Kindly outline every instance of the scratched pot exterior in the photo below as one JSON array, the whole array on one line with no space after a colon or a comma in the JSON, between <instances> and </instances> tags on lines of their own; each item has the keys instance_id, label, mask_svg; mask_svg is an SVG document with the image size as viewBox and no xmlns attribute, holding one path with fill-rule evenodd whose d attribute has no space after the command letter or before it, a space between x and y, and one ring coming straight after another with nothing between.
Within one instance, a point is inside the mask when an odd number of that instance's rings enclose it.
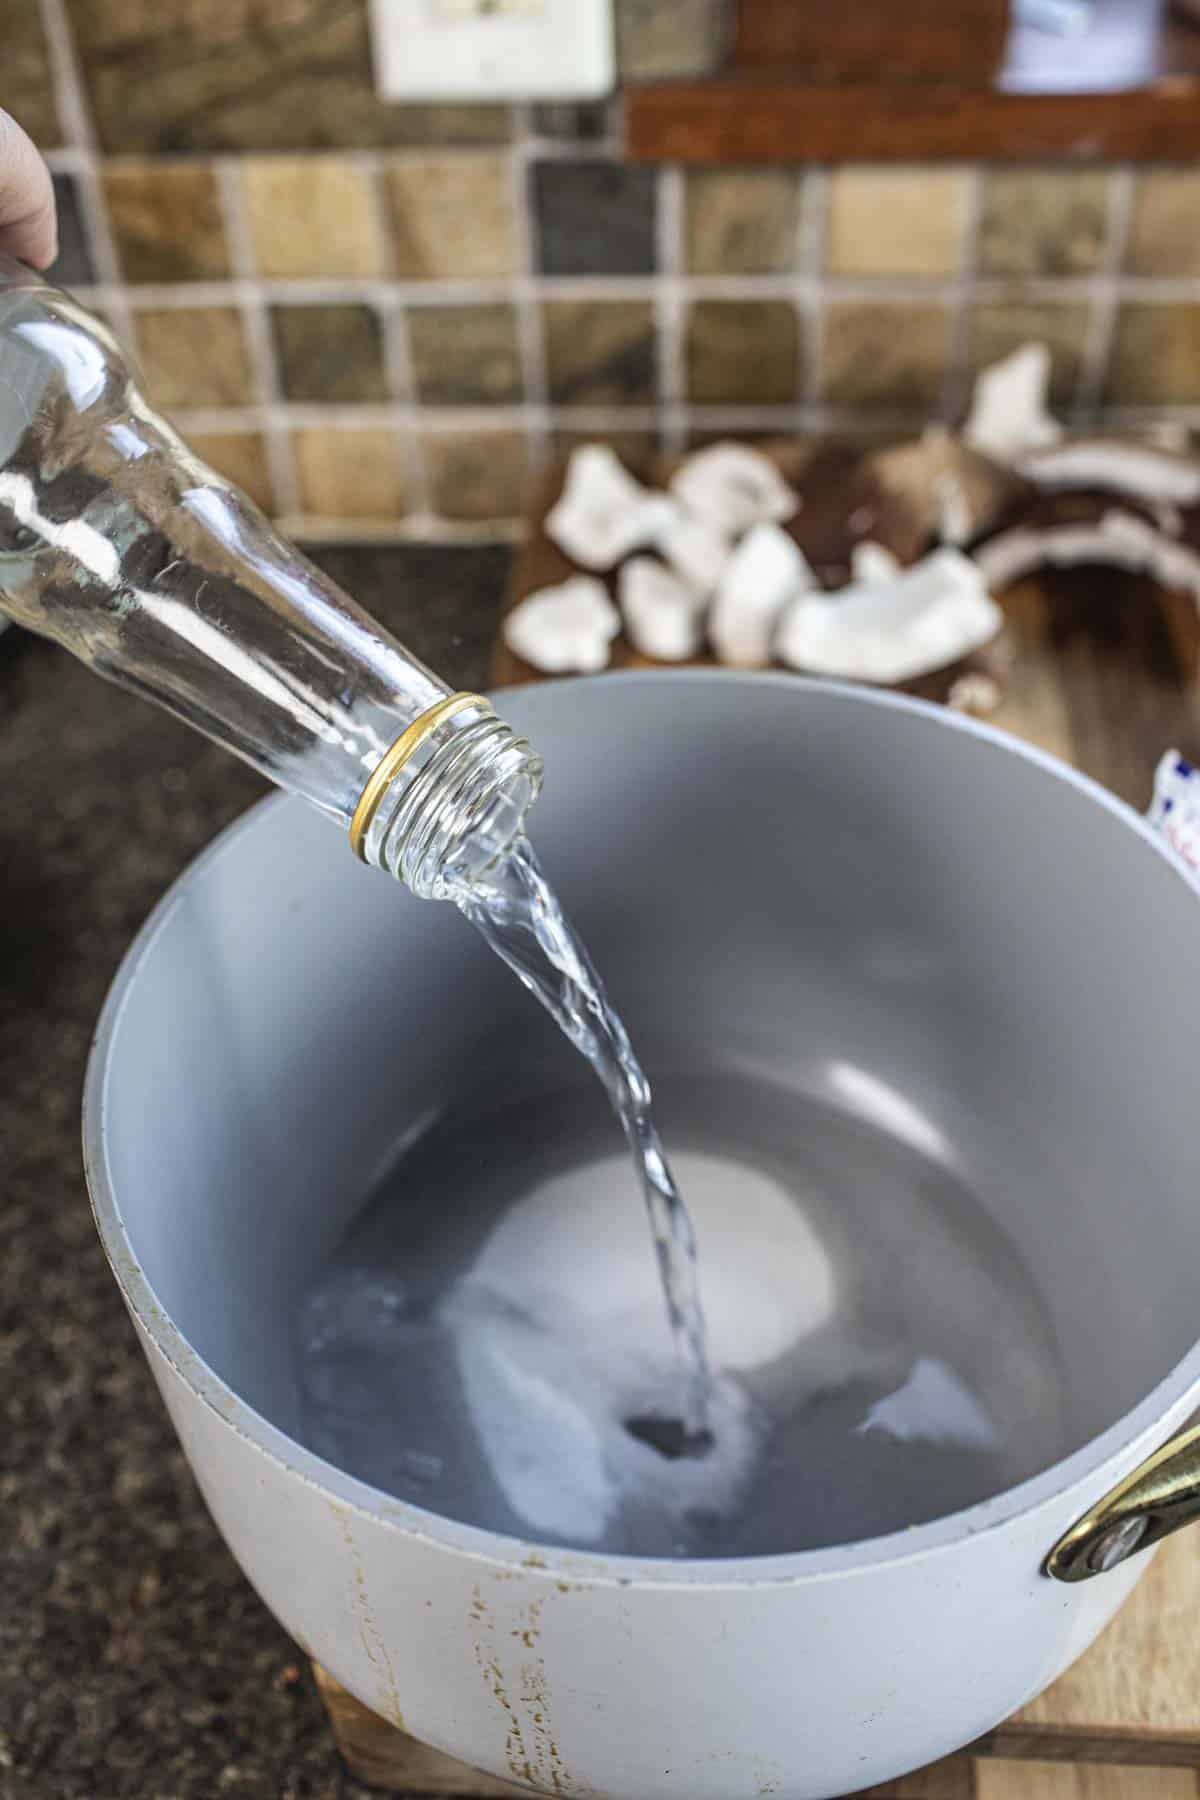
<instances>
[{"instance_id":1,"label":"scratched pot exterior","mask_svg":"<svg viewBox=\"0 0 1200 1800\"><path fill-rule=\"evenodd\" d=\"M1054 1539L1194 1410L1200 1385L1184 1262L1193 1208L1182 1055L1200 991L1197 893L1135 817L1051 763L946 715L876 695L769 678L673 675L552 686L506 697L507 710L548 756L538 841L642 1040L706 943L705 982L743 1055L776 1061L789 1031L876 1061L954 1140L973 1130L972 1159L1030 1154L1043 1135L1031 1109L1060 1062L1050 1121L1062 1135L1061 1192L1018 1223L1054 1298L1074 1268L1080 1294L1061 1303L1062 1354L1096 1362L1095 1392L1082 1388L1077 1448L1051 1470L966 1512L875 1542L746 1562L654 1564L546 1549L440 1520L355 1482L295 1441L296 1400L282 1319L312 1260L337 1238L404 1128L464 1074L536 1073L559 1050L530 1027L517 987L492 968L451 910L412 901L341 852L328 826L287 800L260 807L185 876L143 931L112 991L89 1078L84 1139L99 1227L160 1389L213 1517L252 1583L285 1627L355 1695L420 1738L497 1775L555 1793L732 1800L764 1793L819 1800L895 1776L971 1741L1041 1689L1085 1648L1147 1567L1144 1556L1097 1580L1064 1588L1040 1572ZM801 920L818 943L799 987L789 992L788 946ZM832 952L823 930L855 946L822 989ZM629 867L651 945L629 928ZM997 1116L990 1126L970 1082L973 1055ZM1109 1123L1114 1078L1130 1080L1120 1120ZM768 875L787 907L754 897ZM969 1032L958 1004L984 1009ZM1127 1338L1119 1283L1130 1285Z\"/></svg>"}]
</instances>

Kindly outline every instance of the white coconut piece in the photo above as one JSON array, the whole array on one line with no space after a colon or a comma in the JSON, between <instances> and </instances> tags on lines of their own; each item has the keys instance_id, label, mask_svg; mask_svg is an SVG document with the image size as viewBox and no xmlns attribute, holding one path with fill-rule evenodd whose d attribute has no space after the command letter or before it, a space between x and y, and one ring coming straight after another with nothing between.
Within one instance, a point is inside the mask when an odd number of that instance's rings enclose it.
<instances>
[{"instance_id":1,"label":"white coconut piece","mask_svg":"<svg viewBox=\"0 0 1200 1800\"><path fill-rule=\"evenodd\" d=\"M1043 343L1030 343L982 371L976 379L970 412L963 433L966 444L1002 462L1018 463L1031 453L1060 441L1062 429L1046 408L1050 369L1050 353Z\"/></svg>"},{"instance_id":2,"label":"white coconut piece","mask_svg":"<svg viewBox=\"0 0 1200 1800\"><path fill-rule=\"evenodd\" d=\"M963 484L956 476L947 473L939 477L937 484L938 514L938 535L941 542L952 547L960 547L969 541L974 532L970 502Z\"/></svg>"},{"instance_id":3,"label":"white coconut piece","mask_svg":"<svg viewBox=\"0 0 1200 1800\"><path fill-rule=\"evenodd\" d=\"M715 593L709 620L709 637L720 662L734 666L759 667L769 664L774 628L785 605L797 595L817 587L816 579L808 561L790 537L775 524L757 524L750 529L727 563Z\"/></svg>"},{"instance_id":4,"label":"white coconut piece","mask_svg":"<svg viewBox=\"0 0 1200 1800\"><path fill-rule=\"evenodd\" d=\"M733 537L759 523L781 523L793 517L801 502L768 457L746 445L723 441L687 456L669 483L672 492L690 513Z\"/></svg>"},{"instance_id":5,"label":"white coconut piece","mask_svg":"<svg viewBox=\"0 0 1200 1800\"><path fill-rule=\"evenodd\" d=\"M678 574L700 596L706 598L712 593L732 552L732 545L727 535L708 520L688 511L674 501L668 501L671 511L665 518L654 540L655 547Z\"/></svg>"},{"instance_id":6,"label":"white coconut piece","mask_svg":"<svg viewBox=\"0 0 1200 1800\"><path fill-rule=\"evenodd\" d=\"M662 661L683 661L697 653L703 638L704 598L670 569L651 557L637 556L623 564L618 575L619 602L629 638L638 651Z\"/></svg>"},{"instance_id":7,"label":"white coconut piece","mask_svg":"<svg viewBox=\"0 0 1200 1800\"><path fill-rule=\"evenodd\" d=\"M1188 426L1180 421L1171 419L1152 420L1139 429L1143 440L1163 451L1180 455L1187 455L1192 449L1192 435Z\"/></svg>"},{"instance_id":8,"label":"white coconut piece","mask_svg":"<svg viewBox=\"0 0 1200 1800\"><path fill-rule=\"evenodd\" d=\"M1054 491L1079 488L1108 490L1134 500L1188 506L1200 502L1200 462L1154 446L1127 441L1097 438L1076 440L1025 458L1020 471L1040 488Z\"/></svg>"},{"instance_id":9,"label":"white coconut piece","mask_svg":"<svg viewBox=\"0 0 1200 1800\"><path fill-rule=\"evenodd\" d=\"M606 668L610 660L610 644L620 627L620 617L603 584L590 576L573 576L561 584L537 590L520 601L503 620L503 636L510 649L530 664L546 673L593 672Z\"/></svg>"},{"instance_id":10,"label":"white coconut piece","mask_svg":"<svg viewBox=\"0 0 1200 1800\"><path fill-rule=\"evenodd\" d=\"M997 636L1004 617L989 595L977 565L953 548L935 550L885 586L857 584L830 595L808 595L792 601L785 610L776 641L777 655L790 666L810 673L887 683L903 682L951 665Z\"/></svg>"},{"instance_id":11,"label":"white coconut piece","mask_svg":"<svg viewBox=\"0 0 1200 1800\"><path fill-rule=\"evenodd\" d=\"M947 697L947 703L950 708L975 716L986 716L997 708L1002 698L1002 691L998 682L991 676L981 671L972 671L959 676L951 685Z\"/></svg>"},{"instance_id":12,"label":"white coconut piece","mask_svg":"<svg viewBox=\"0 0 1200 1800\"><path fill-rule=\"evenodd\" d=\"M990 540L974 554L986 582L992 589L1002 589L1042 567L1093 563L1149 574L1169 588L1190 591L1200 603L1200 555L1193 546L1162 534L1141 517L1114 507L1098 521L1045 528L1017 527Z\"/></svg>"},{"instance_id":13,"label":"white coconut piece","mask_svg":"<svg viewBox=\"0 0 1200 1800\"><path fill-rule=\"evenodd\" d=\"M853 546L851 553L852 584L874 585L891 583L900 572L903 566L895 555L887 547L872 540L865 540Z\"/></svg>"},{"instance_id":14,"label":"white coconut piece","mask_svg":"<svg viewBox=\"0 0 1200 1800\"><path fill-rule=\"evenodd\" d=\"M572 452L561 496L544 521L547 534L575 562L590 570L609 570L629 553L652 543L670 513L671 504L666 495L647 488L637 481L608 446L587 444Z\"/></svg>"}]
</instances>

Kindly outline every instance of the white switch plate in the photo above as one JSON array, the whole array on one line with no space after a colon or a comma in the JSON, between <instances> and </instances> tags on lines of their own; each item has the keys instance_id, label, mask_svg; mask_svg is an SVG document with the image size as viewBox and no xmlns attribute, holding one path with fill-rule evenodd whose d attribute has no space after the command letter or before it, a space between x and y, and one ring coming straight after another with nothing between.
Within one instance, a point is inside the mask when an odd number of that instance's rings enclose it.
<instances>
[{"instance_id":1,"label":"white switch plate","mask_svg":"<svg viewBox=\"0 0 1200 1800\"><path fill-rule=\"evenodd\" d=\"M386 100L501 100L531 98L594 98L609 93L615 80L611 0L371 0L371 23L377 87Z\"/></svg>"}]
</instances>

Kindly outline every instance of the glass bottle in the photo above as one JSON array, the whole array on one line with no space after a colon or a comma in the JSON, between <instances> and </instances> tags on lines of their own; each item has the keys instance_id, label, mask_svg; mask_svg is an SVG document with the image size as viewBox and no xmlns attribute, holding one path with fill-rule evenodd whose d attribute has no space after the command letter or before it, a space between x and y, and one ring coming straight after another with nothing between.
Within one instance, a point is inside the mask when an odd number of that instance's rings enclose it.
<instances>
[{"instance_id":1,"label":"glass bottle","mask_svg":"<svg viewBox=\"0 0 1200 1800\"><path fill-rule=\"evenodd\" d=\"M349 829L357 854L401 879L418 895L435 897L489 863L515 839L541 781L541 759L478 696L453 692L282 538L247 497L197 459L140 395L124 356L107 328L80 304L13 260L0 255L0 607L24 626L61 644L103 676L162 705Z\"/></svg>"}]
</instances>

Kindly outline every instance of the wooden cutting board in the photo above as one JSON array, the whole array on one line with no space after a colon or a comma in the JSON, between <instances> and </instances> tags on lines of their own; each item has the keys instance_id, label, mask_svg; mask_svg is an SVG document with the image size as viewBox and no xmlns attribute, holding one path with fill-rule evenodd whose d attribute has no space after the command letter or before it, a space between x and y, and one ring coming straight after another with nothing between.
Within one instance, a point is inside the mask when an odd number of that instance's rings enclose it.
<instances>
[{"instance_id":1,"label":"wooden cutting board","mask_svg":"<svg viewBox=\"0 0 1200 1800\"><path fill-rule=\"evenodd\" d=\"M1167 1543L1127 1606L1083 1659L1044 1694L967 1753L870 1792L894 1800L1200 1800L1200 1527ZM1075 764L1140 808L1147 804L1155 763L1169 745L1200 761L1199 630L1195 602L1135 577L1077 569L1022 583L1002 596L1011 658L1001 703L989 721ZM486 1778L419 1744L368 1710L319 1668L317 1676L339 1747L353 1774L366 1783L409 1795L515 1796L520 1789ZM553 471L537 497L524 547L514 561L507 605L574 572L541 525L561 487L562 469ZM491 661L491 682L500 687L543 678L497 639ZM656 667L619 637L614 646L613 667ZM986 1620L980 1620L980 1655L986 1656Z\"/></svg>"}]
</instances>

